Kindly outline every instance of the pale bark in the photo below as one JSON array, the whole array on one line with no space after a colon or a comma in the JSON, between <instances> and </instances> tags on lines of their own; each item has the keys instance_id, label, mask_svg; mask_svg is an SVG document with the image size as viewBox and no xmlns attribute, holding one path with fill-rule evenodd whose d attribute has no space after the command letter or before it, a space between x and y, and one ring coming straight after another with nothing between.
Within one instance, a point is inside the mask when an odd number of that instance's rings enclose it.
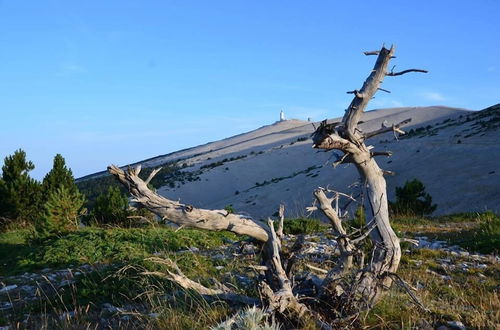
<instances>
[{"instance_id":1,"label":"pale bark","mask_svg":"<svg viewBox=\"0 0 500 330\"><path fill-rule=\"evenodd\" d=\"M343 151L346 155L342 158L356 165L365 187L367 200L366 211L366 219L375 222L375 227L369 232L374 245L372 260L366 269L362 269L358 275L358 282L355 286L358 294L358 305L364 305L369 308L378 301L385 290L390 287L392 280L391 274L395 273L400 262L401 252L399 241L390 224L389 218L386 183L384 177L384 171L380 169L374 158L377 154L371 152L363 142L367 138L390 131L402 133L400 126L409 123L411 118L402 122L370 133L363 133L358 126L361 116L369 102L380 87L385 76L393 76L411 72L425 72L424 70L412 69L397 73L387 73L387 66L394 53L394 48L387 49L383 47L380 51L365 53L369 55L378 55L377 60L373 69L360 90L356 90L352 92L355 96L346 112L341 123L333 125L323 122L313 136L314 147L324 149L337 149ZM332 219L330 209L321 207L328 217ZM326 206L326 202L317 195L319 203ZM334 227L338 227L336 221L333 221Z\"/></svg>"},{"instance_id":2,"label":"pale bark","mask_svg":"<svg viewBox=\"0 0 500 330\"><path fill-rule=\"evenodd\" d=\"M280 252L281 243L274 229L273 223L270 219L268 223L270 230L270 238L266 244L267 263L266 264L271 279L270 283L262 283L261 288L261 293L266 299L268 306L271 311L278 311L282 314L286 314L299 320L304 314L311 314L311 312L306 305L300 303L295 295L293 294L291 282L286 274L281 261Z\"/></svg>"},{"instance_id":3,"label":"pale bark","mask_svg":"<svg viewBox=\"0 0 500 330\"><path fill-rule=\"evenodd\" d=\"M268 229L265 223L257 222L251 218L246 216L230 213L225 210L208 210L195 208L191 205L170 200L154 192L147 187L147 183L138 176L141 169L140 165L135 168L130 168L125 171L116 166L112 165L108 167L108 171L116 177L120 182L126 186L133 197L133 201L140 204L163 219L171 222L183 227L187 227L203 229L215 231L227 230L242 235L247 235L263 242L268 241ZM151 175L147 181L151 180Z\"/></svg>"},{"instance_id":4,"label":"pale bark","mask_svg":"<svg viewBox=\"0 0 500 330\"><path fill-rule=\"evenodd\" d=\"M257 299L243 295L237 294L225 286L221 285L219 289L214 289L208 288L199 283L188 278L180 269L175 262L167 258L152 257L152 258L145 259L149 261L167 266L174 271L167 270L164 272L155 271L155 272L146 271L141 273L143 275L150 275L165 278L177 284L186 290L192 290L203 296L208 298L224 300L247 305L255 305L259 303Z\"/></svg>"}]
</instances>

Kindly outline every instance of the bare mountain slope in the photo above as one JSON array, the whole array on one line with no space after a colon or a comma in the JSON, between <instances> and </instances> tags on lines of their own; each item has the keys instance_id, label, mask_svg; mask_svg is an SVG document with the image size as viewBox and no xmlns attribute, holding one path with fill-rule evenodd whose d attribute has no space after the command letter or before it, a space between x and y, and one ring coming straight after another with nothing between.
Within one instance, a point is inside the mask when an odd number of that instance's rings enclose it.
<instances>
[{"instance_id":1,"label":"bare mountain slope","mask_svg":"<svg viewBox=\"0 0 500 330\"><path fill-rule=\"evenodd\" d=\"M348 186L357 181L357 173L352 165L341 165L334 169L331 163L337 159L333 152L323 152L312 149L309 137L314 130L312 123L296 120L287 120L232 137L141 162L144 167L151 167L174 161L187 166L184 170L195 172L198 177L197 181L179 183L174 187L164 186L157 190L160 194L205 208L222 208L230 204L237 212L245 212L256 218L264 218L273 214L281 202L286 203L288 216L304 215L306 207L313 203L312 190L319 186L327 186L345 192L350 191ZM382 123L391 124L412 117L411 125L405 128L409 134L396 140L391 132L368 141L376 151L390 150L394 152L392 157L379 157L380 168L396 172L395 176L387 177L389 199L394 198L394 187L403 185L406 180L417 178L422 181L438 206L436 214L487 210L500 211L500 148L497 144L500 138L500 107L496 105L480 112L444 107L422 107L386 109L366 112L362 118L362 129L368 131L380 128Z\"/></svg>"}]
</instances>

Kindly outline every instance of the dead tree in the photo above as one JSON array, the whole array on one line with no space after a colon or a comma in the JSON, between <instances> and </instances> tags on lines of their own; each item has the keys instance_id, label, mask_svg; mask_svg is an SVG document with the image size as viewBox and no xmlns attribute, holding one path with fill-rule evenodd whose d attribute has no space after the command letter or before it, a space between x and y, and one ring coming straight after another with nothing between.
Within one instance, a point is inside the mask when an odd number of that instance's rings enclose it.
<instances>
[{"instance_id":1,"label":"dead tree","mask_svg":"<svg viewBox=\"0 0 500 330\"><path fill-rule=\"evenodd\" d=\"M385 171L379 168L375 160L377 155L386 155L388 154L374 151L364 143L368 138L391 131L404 134L400 127L409 123L411 118L390 126L384 126L373 132L363 132L358 126L362 114L370 101L378 90L385 76L396 76L411 72L428 72L420 69L410 69L395 73L387 71L388 65L394 53L394 47L388 49L384 47L379 51L364 53L378 56L374 67L361 89L348 92L355 95L340 123L329 124L324 120L313 135L314 148L331 150L336 149L345 153L340 161L352 163L356 166L366 190L366 197L367 222L366 226L374 245L370 264L359 271L356 287L358 305L364 304L368 309L379 300L380 296L391 284L400 261L401 253L399 241L390 224L389 217L386 184L384 177ZM326 216L339 225L336 226L340 235L344 235L342 225L331 210L331 203L321 191L317 191L315 194ZM336 276L335 272L330 276ZM348 262L346 266L351 266Z\"/></svg>"},{"instance_id":2,"label":"dead tree","mask_svg":"<svg viewBox=\"0 0 500 330\"><path fill-rule=\"evenodd\" d=\"M404 135L400 127L409 123L410 119L370 132L363 132L358 125L365 108L378 90L385 76L397 76L410 72L426 72L425 70L413 69L396 72L387 70L389 62L394 56L394 48L383 48L379 51L366 52L365 55L377 55L375 66L361 88L350 92L354 97L341 122L329 124L325 119L313 134L313 147L328 150L336 149L345 153L337 163L353 163L359 171L365 192L367 217L365 226L357 232L348 235L337 212L332 206L333 198L327 198L328 191L321 188L313 192L321 210L330 221L335 232L340 254L335 267L328 271L310 299L299 299L290 280L293 260L287 260L286 268L280 254L283 222L281 218L276 232L271 223L259 222L245 216L229 213L224 210L205 210L165 198L150 190L147 185L157 171L153 171L146 181L139 178L140 166L125 171L115 166L108 167L109 172L128 188L135 201L164 219L183 227L190 227L209 230L225 230L252 237L264 244L262 269L267 273L260 288L264 304L272 311L298 323L307 315L316 319L322 328L340 324L340 320L350 320L362 310L370 309L383 295L395 279L400 285L401 279L395 274L399 265L401 254L399 241L389 222L387 194L384 176L388 172L379 168L374 158L380 155L390 156L390 153L374 151L364 143L368 138L391 131ZM239 302L255 301L248 297L241 297L222 285L222 289L211 289L189 279L170 261L162 262L172 266L173 270L164 276L184 287L197 291L201 294ZM367 238L371 239L374 247L371 255L365 257L360 245Z\"/></svg>"}]
</instances>

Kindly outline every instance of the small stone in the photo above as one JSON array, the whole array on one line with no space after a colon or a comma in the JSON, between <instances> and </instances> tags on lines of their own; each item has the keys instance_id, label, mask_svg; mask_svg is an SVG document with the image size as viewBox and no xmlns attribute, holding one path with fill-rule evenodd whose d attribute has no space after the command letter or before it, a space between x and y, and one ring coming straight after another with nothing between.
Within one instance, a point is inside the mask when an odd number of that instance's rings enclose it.
<instances>
[{"instance_id":1,"label":"small stone","mask_svg":"<svg viewBox=\"0 0 500 330\"><path fill-rule=\"evenodd\" d=\"M422 330L433 330L434 328L428 321L424 319L419 319L416 324L416 328Z\"/></svg>"},{"instance_id":2,"label":"small stone","mask_svg":"<svg viewBox=\"0 0 500 330\"><path fill-rule=\"evenodd\" d=\"M223 254L221 253L218 253L214 255L213 254L212 259L216 260L220 260L228 258Z\"/></svg>"},{"instance_id":3,"label":"small stone","mask_svg":"<svg viewBox=\"0 0 500 330\"><path fill-rule=\"evenodd\" d=\"M216 266L215 268L218 270L220 270L224 268L224 266Z\"/></svg>"},{"instance_id":4,"label":"small stone","mask_svg":"<svg viewBox=\"0 0 500 330\"><path fill-rule=\"evenodd\" d=\"M8 302L0 302L0 310L4 310L11 309L13 307L12 303Z\"/></svg>"},{"instance_id":5,"label":"small stone","mask_svg":"<svg viewBox=\"0 0 500 330\"><path fill-rule=\"evenodd\" d=\"M450 328L444 325L441 326L436 329L437 330L450 330Z\"/></svg>"},{"instance_id":6,"label":"small stone","mask_svg":"<svg viewBox=\"0 0 500 330\"><path fill-rule=\"evenodd\" d=\"M241 252L248 255L255 254L257 249L255 245L251 244L245 244L242 248Z\"/></svg>"},{"instance_id":7,"label":"small stone","mask_svg":"<svg viewBox=\"0 0 500 330\"><path fill-rule=\"evenodd\" d=\"M443 246L442 245L440 242L436 241L436 242L431 243L429 248L432 249L439 249Z\"/></svg>"},{"instance_id":8,"label":"small stone","mask_svg":"<svg viewBox=\"0 0 500 330\"><path fill-rule=\"evenodd\" d=\"M221 240L226 244L233 244L236 242L232 240L231 239L227 238L226 238L225 237Z\"/></svg>"},{"instance_id":9,"label":"small stone","mask_svg":"<svg viewBox=\"0 0 500 330\"><path fill-rule=\"evenodd\" d=\"M59 319L62 320L68 320L74 317L75 315L75 311L71 311L69 312L65 312L59 316Z\"/></svg>"},{"instance_id":10,"label":"small stone","mask_svg":"<svg viewBox=\"0 0 500 330\"><path fill-rule=\"evenodd\" d=\"M76 281L72 280L63 280L59 285L59 287L63 287L68 286L74 283Z\"/></svg>"},{"instance_id":11,"label":"small stone","mask_svg":"<svg viewBox=\"0 0 500 330\"><path fill-rule=\"evenodd\" d=\"M477 267L477 268L482 269L486 269L488 266L485 264L479 264Z\"/></svg>"},{"instance_id":12,"label":"small stone","mask_svg":"<svg viewBox=\"0 0 500 330\"><path fill-rule=\"evenodd\" d=\"M120 311L119 310L119 309L111 304L109 303L106 303L102 304L102 310L110 314L114 314Z\"/></svg>"},{"instance_id":13,"label":"small stone","mask_svg":"<svg viewBox=\"0 0 500 330\"><path fill-rule=\"evenodd\" d=\"M458 321L449 321L448 320L447 325L453 329L462 330L466 330L466 328L462 322Z\"/></svg>"},{"instance_id":14,"label":"small stone","mask_svg":"<svg viewBox=\"0 0 500 330\"><path fill-rule=\"evenodd\" d=\"M459 252L460 256L466 257L469 256L469 252L465 251L461 251Z\"/></svg>"},{"instance_id":15,"label":"small stone","mask_svg":"<svg viewBox=\"0 0 500 330\"><path fill-rule=\"evenodd\" d=\"M34 295L36 291L36 288L33 286L28 285L24 285L20 287L20 291L21 290L30 295Z\"/></svg>"},{"instance_id":16,"label":"small stone","mask_svg":"<svg viewBox=\"0 0 500 330\"><path fill-rule=\"evenodd\" d=\"M10 291L17 288L18 286L15 284L11 285L10 285L3 287L4 288L0 289L0 293L2 293Z\"/></svg>"}]
</instances>

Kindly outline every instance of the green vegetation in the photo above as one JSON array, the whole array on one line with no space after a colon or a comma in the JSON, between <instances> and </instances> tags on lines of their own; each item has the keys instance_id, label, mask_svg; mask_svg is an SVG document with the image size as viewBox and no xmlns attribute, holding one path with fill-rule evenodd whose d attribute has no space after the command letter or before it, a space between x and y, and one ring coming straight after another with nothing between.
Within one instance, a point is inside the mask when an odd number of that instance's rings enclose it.
<instances>
[{"instance_id":1,"label":"green vegetation","mask_svg":"<svg viewBox=\"0 0 500 330\"><path fill-rule=\"evenodd\" d=\"M40 218L35 223L36 234L40 238L46 238L52 235L60 235L63 233L77 230L79 226L79 218L84 202L84 197L77 190L72 193L66 187L62 186L53 191L51 191L44 205L44 211Z\"/></svg>"},{"instance_id":2,"label":"green vegetation","mask_svg":"<svg viewBox=\"0 0 500 330\"><path fill-rule=\"evenodd\" d=\"M223 265L229 273L238 267L242 269L242 262L226 259L216 259L200 254L195 254L187 249L199 249L203 251L217 247L237 239L234 234L223 232L211 232L187 229L178 231L165 227L137 229L111 228L113 229L87 228L41 241L30 241L31 234L28 230L0 233L0 277L39 271L47 267L54 269L72 268L74 272L79 271L79 266L85 263L93 266L93 271L79 276L74 284L59 289L57 281L45 288L42 282L39 287L43 295L35 302L23 301L22 313L14 313L5 318L0 313L0 326L10 323L14 324L25 318L26 313L31 314L30 323L34 328L46 323L46 328L74 328L78 324L92 324L104 316L112 318L116 312L109 312L105 315L97 314L103 302L121 306L127 305L148 306L148 310L158 314L153 318L144 316L125 322L120 319L121 314L116 315L124 328L142 328L149 324L153 328L183 329L185 325L200 329L221 322L234 310L222 302L208 303L195 293L183 291L170 282L154 275L145 276L143 272L161 272L166 270L165 266L145 260L147 257L170 258L181 268L186 275L206 285L210 284L207 279L223 275L214 267ZM76 316L61 320L60 315L69 311L76 311ZM57 294L50 288L57 288ZM166 295L173 298L165 300ZM47 277L46 281L54 281ZM42 319L36 319L40 315Z\"/></svg>"},{"instance_id":3,"label":"green vegetation","mask_svg":"<svg viewBox=\"0 0 500 330\"><path fill-rule=\"evenodd\" d=\"M230 205L225 206L224 209L225 210L229 213L227 214L233 214L235 213L234 206L233 208L232 204L228 204Z\"/></svg>"},{"instance_id":4,"label":"green vegetation","mask_svg":"<svg viewBox=\"0 0 500 330\"><path fill-rule=\"evenodd\" d=\"M391 220L394 229L404 236L410 234L414 235L425 236L432 240L444 240L450 245L457 245L472 252L491 253L498 253L500 250L500 217L489 211L481 213L466 213L451 215L429 218L424 218L416 216L398 216Z\"/></svg>"},{"instance_id":5,"label":"green vegetation","mask_svg":"<svg viewBox=\"0 0 500 330\"><path fill-rule=\"evenodd\" d=\"M43 204L43 210L34 222L36 234L39 238L45 238L54 235L59 235L65 232L74 231L78 229L80 222L80 216L85 200L84 196L80 193L75 183L71 170L66 167L64 158L58 153L54 158L53 167L49 173L45 176L42 182L42 193L41 201Z\"/></svg>"},{"instance_id":6,"label":"green vegetation","mask_svg":"<svg viewBox=\"0 0 500 330\"><path fill-rule=\"evenodd\" d=\"M429 194L425 192L425 187L422 182L417 179L413 179L412 181L406 181L404 187L396 187L396 202L390 204L390 208L395 214L402 215L418 215L422 216L430 214L436 210L437 205L432 203L432 198Z\"/></svg>"},{"instance_id":7,"label":"green vegetation","mask_svg":"<svg viewBox=\"0 0 500 330\"><path fill-rule=\"evenodd\" d=\"M0 216L2 219L2 227L15 227L24 226L34 221L39 214L41 207L42 192L40 183L29 176L29 172L35 168L34 164L26 159L26 154L23 150L19 149L11 156L6 156L2 170L2 176L0 180Z\"/></svg>"},{"instance_id":8,"label":"green vegetation","mask_svg":"<svg viewBox=\"0 0 500 330\"><path fill-rule=\"evenodd\" d=\"M239 155L241 156L237 156L229 158L224 158L223 160L219 161L204 165L200 167L200 170L207 169L213 169L213 168L221 166L228 162L234 161L246 158L248 156L246 155Z\"/></svg>"},{"instance_id":9,"label":"green vegetation","mask_svg":"<svg viewBox=\"0 0 500 330\"><path fill-rule=\"evenodd\" d=\"M123 224L131 212L128 211L128 197L116 187L110 186L107 192L98 196L92 210L89 215L89 222L99 224L109 224L118 225Z\"/></svg>"},{"instance_id":10,"label":"green vegetation","mask_svg":"<svg viewBox=\"0 0 500 330\"><path fill-rule=\"evenodd\" d=\"M193 292L181 290L166 279L153 275L144 276L144 272L165 272L165 266L148 261L148 257L170 258L175 261L187 276L209 286L213 285L212 279L231 283L239 292L255 295L253 284L246 288L236 279L241 275L251 278L255 276L245 265L259 261L244 258L218 257L227 247L219 247L239 237L230 233L183 229L179 231L161 226L145 228L86 228L52 237L43 241L32 241L28 230L12 231L0 234L0 263L2 276L38 271L47 267L58 269L69 267L77 270L79 265L85 263L94 265L95 270L78 278L74 284L66 289L59 289L60 296L49 296L36 303L28 303L22 313L43 314L49 328L88 326L103 316L100 305L110 303L116 306L136 306L135 316L121 323L122 327L139 328L197 329L214 327L238 312L239 307L216 301L208 302ZM500 276L500 266L496 263L485 261L487 268L482 269L461 255L454 256L442 251L423 249L412 249L403 254L398 274L412 286L418 289L415 294L432 313L425 313L412 303L406 292L395 286L373 311L360 320L357 326L365 328L410 328L427 323L436 328L450 320L457 320L472 328L493 328L499 317L500 303L496 290ZM457 234L453 237L463 237L476 232L475 241L498 237L498 217L490 213L462 214L434 218L406 217L394 218L393 223L400 235L413 237L424 234L431 239L442 239L448 235ZM284 231L288 233L323 233L327 228L317 220L305 219L286 219ZM77 311L78 315L63 322L58 316L67 311ZM24 314L15 314L0 325L22 320ZM328 264L314 264L326 270L332 266ZM461 267L465 262L471 265L464 271ZM187 250L194 248L200 249L199 254ZM147 317L150 312L155 313L155 317ZM41 321L33 319L34 325ZM481 244L491 244L490 240ZM450 260L445 265L442 260ZM139 308L147 308L145 313ZM117 319L124 314L118 313Z\"/></svg>"},{"instance_id":11,"label":"green vegetation","mask_svg":"<svg viewBox=\"0 0 500 330\"><path fill-rule=\"evenodd\" d=\"M310 234L322 232L325 232L328 227L320 222L321 221L317 219L303 218L298 218L294 219L285 219L283 226L283 232L286 234L291 234L295 235L302 234ZM274 222L275 226L277 225L277 222Z\"/></svg>"},{"instance_id":12,"label":"green vegetation","mask_svg":"<svg viewBox=\"0 0 500 330\"><path fill-rule=\"evenodd\" d=\"M363 321L365 327L371 329L404 329L437 328L451 320L463 322L467 328L480 329L495 329L500 319L500 302L497 291L500 268L498 264L489 264L485 272L472 267L464 272L461 268L451 272L448 265L464 263L464 258L457 257L451 258L447 254L437 251L425 249L417 249L408 254L403 255L398 273L405 281L417 289L415 294L430 312L426 313L413 304L405 291L394 286L385 298L376 305ZM448 258L450 263L439 263L435 261L440 258Z\"/></svg>"},{"instance_id":13,"label":"green vegetation","mask_svg":"<svg viewBox=\"0 0 500 330\"><path fill-rule=\"evenodd\" d=\"M237 240L236 236L228 232L212 232L190 229L186 229L179 231L166 227L142 228L134 228L130 229L118 228L105 229L92 227L88 227L74 232L68 232L39 241L30 240L32 234L29 230L15 231L0 233L0 275L10 275L39 270L48 267L65 267L87 263L91 264L102 263L121 263L142 260L146 257L160 251L175 251L195 247L201 249L207 249L222 245L227 240Z\"/></svg>"},{"instance_id":14,"label":"green vegetation","mask_svg":"<svg viewBox=\"0 0 500 330\"><path fill-rule=\"evenodd\" d=\"M62 187L66 190L68 194L73 196L80 195L74 179L71 169L67 168L65 163L65 159L58 153L54 158L53 162L53 166L51 170L47 173L42 182L42 190L44 195L46 199L49 199L50 194L56 191Z\"/></svg>"},{"instance_id":15,"label":"green vegetation","mask_svg":"<svg viewBox=\"0 0 500 330\"><path fill-rule=\"evenodd\" d=\"M311 166L304 170L295 172L290 175L282 177L273 178L268 181L269 180L265 180L262 182L256 182L254 187L248 189L245 191L248 191L255 188L260 187L274 183L280 182L280 181L292 178L296 176L301 174L305 174L308 176L309 172L310 172L321 167L319 166L313 165L315 166ZM313 177L317 176L318 175L313 175Z\"/></svg>"}]
</instances>

